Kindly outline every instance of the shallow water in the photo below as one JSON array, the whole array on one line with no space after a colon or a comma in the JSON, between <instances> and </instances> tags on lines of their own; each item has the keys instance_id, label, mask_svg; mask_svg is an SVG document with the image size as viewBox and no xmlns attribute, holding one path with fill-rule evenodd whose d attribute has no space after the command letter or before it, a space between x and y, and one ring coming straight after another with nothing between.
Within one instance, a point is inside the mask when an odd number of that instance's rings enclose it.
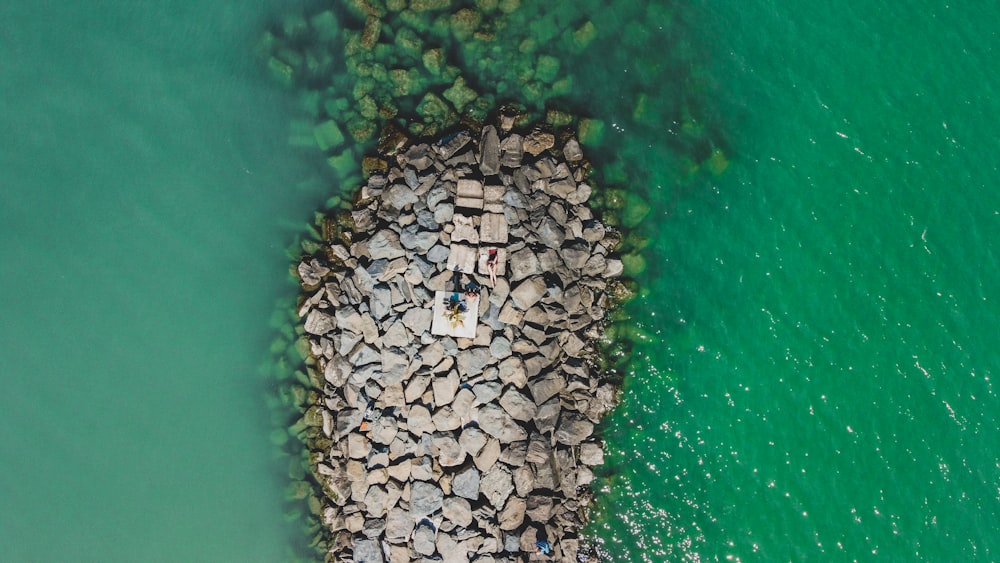
<instances>
[{"instance_id":1,"label":"shallow water","mask_svg":"<svg viewBox=\"0 0 1000 563\"><path fill-rule=\"evenodd\" d=\"M993 67L995 9L920 4L896 9L853 1L833 9L717 0L673 6L650 2L646 26L621 37L601 37L585 58L563 64L583 76L566 103L609 124L602 145L587 152L599 164L623 164L633 190L649 199L653 210L639 231L650 237L645 295L629 306L630 322L644 331L625 383L624 402L604 427L610 453L592 528L607 560L992 560L1000 550L1000 456L994 320L1000 271L993 245L1000 229L996 136L991 128L1000 78ZM284 244L325 197L318 154L289 149L287 123L298 116L292 95L273 86L252 54L257 36L295 3L194 3L104 2L97 6L0 3L0 112L0 203L3 255L5 391L0 397L0 505L0 543L4 560L280 560L306 539L282 515L285 478L267 438L271 428L257 369L273 335L267 323L275 298L286 294ZM694 151L670 117L681 107L700 120L731 159L726 174L684 180ZM598 24L645 17L633 4L590 15ZM642 115L633 110L642 92L652 101Z\"/></svg>"},{"instance_id":2,"label":"shallow water","mask_svg":"<svg viewBox=\"0 0 1000 563\"><path fill-rule=\"evenodd\" d=\"M280 222L300 222L321 197L289 188L312 172L310 163L287 148L287 123L293 113L287 99L258 68L252 48L266 21L285 6L275 2L252 8L237 2L105 2L98 4L0 2L0 111L5 122L0 138L0 216L2 253L4 390L0 397L0 455L4 468L0 483L0 559L11 561L276 561L304 537L284 523L281 495L285 484L273 463L258 367L272 335L266 321L275 298L284 291L284 243L291 238Z\"/></svg>"}]
</instances>

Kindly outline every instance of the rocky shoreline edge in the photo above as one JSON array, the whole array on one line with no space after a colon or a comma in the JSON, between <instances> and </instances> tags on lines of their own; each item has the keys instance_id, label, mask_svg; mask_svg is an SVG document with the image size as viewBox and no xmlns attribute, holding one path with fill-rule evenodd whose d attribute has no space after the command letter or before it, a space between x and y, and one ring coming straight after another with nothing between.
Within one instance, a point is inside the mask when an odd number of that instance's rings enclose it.
<instances>
[{"instance_id":1,"label":"rocky shoreline edge","mask_svg":"<svg viewBox=\"0 0 1000 563\"><path fill-rule=\"evenodd\" d=\"M588 205L590 168L572 131L556 135L544 129L519 130L516 116L500 112L494 125L461 127L435 140L412 141L400 135L379 156L363 160L367 181L359 190L352 210L321 218L323 242L295 268L302 288L298 310L312 400L297 428L310 453L312 475L322 493L308 503L329 533L320 545L329 561L574 561L581 557L580 534L592 496L593 467L603 464L603 449L594 427L616 402L618 385L601 375L598 345L609 308L631 294L620 280L623 264L614 253L622 238L616 229L605 227ZM458 337L446 334L471 328L475 329Z\"/></svg>"}]
</instances>

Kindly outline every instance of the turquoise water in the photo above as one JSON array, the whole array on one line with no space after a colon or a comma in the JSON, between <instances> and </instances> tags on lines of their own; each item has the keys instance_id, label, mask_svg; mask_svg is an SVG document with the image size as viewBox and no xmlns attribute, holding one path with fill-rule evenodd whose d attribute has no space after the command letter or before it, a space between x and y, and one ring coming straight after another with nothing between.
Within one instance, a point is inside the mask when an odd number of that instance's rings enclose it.
<instances>
[{"instance_id":1,"label":"turquoise water","mask_svg":"<svg viewBox=\"0 0 1000 563\"><path fill-rule=\"evenodd\" d=\"M1000 231L997 116L996 10L925 2L903 6L850 2L828 7L719 1L699 3L700 22L728 142L736 154L727 173L706 190L678 195L662 191L650 294L633 306L635 318L655 335L650 345L640 348L624 404L607 426L617 474L607 480L597 526L611 560L912 561L989 561L1000 557L1000 403L993 380L1000 369L996 337L998 266L995 244Z\"/></svg>"},{"instance_id":2,"label":"turquoise water","mask_svg":"<svg viewBox=\"0 0 1000 563\"><path fill-rule=\"evenodd\" d=\"M284 521L282 497L286 482L274 464L258 366L273 335L266 323L275 299L284 292L284 244L291 238L280 222L301 222L321 198L290 187L313 174L309 160L286 147L291 104L260 70L252 49L265 23L286 5L272 2L251 7L241 2L0 2L0 116L0 224L2 228L3 391L0 395L0 561L278 561L291 546L307 541Z\"/></svg>"},{"instance_id":3,"label":"turquoise water","mask_svg":"<svg viewBox=\"0 0 1000 563\"><path fill-rule=\"evenodd\" d=\"M650 3L663 20L628 2L591 14L598 26L637 21L623 36L603 37L579 59L562 63L578 76L569 104L609 124L594 161L620 164L653 211L638 231L650 237L644 295L629 306L630 321L648 337L635 345L622 405L604 427L610 453L591 529L609 561L740 560L988 561L1000 558L1000 406L995 387L998 265L993 243L1000 231L998 138L992 128L1000 82L995 66L997 9L923 2L902 8L851 1L835 8L720 1L677 5ZM301 117L292 94L272 86L252 52L260 31L297 3L172 2L0 3L0 143L4 380L0 403L0 559L16 561L277 561L308 539L283 516L286 459L275 459L259 366L274 335L267 322L276 299L286 294L284 245L323 200L321 156L288 148L288 121ZM678 111L700 120L731 161L725 174L684 180L688 157L704 158L671 120ZM633 112L640 92L650 100L644 113Z\"/></svg>"}]
</instances>

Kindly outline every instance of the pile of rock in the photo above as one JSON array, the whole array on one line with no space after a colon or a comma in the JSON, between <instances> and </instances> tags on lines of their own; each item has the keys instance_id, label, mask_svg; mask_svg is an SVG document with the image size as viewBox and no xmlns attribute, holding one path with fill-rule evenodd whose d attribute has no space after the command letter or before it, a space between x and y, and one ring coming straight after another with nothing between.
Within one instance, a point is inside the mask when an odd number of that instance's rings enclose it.
<instances>
[{"instance_id":1,"label":"pile of rock","mask_svg":"<svg viewBox=\"0 0 1000 563\"><path fill-rule=\"evenodd\" d=\"M602 380L591 360L623 264L612 254L621 237L598 221L586 205L591 190L580 146L572 136L557 146L555 136L544 131L514 132L512 119L501 119L497 126L459 130L434 142L414 144L365 163L371 174L349 216L331 217L324 222L325 251L303 259L297 269L304 291L299 311L313 356L313 380L322 381L321 402L311 408L304 419L317 427L310 449L316 452L314 474L323 490L321 519L331 532L328 559L362 561L516 561L535 551L538 540L551 543L551 560L576 560L594 466L603 463L603 451L593 429L616 400L615 385ZM435 291L450 290L455 273L446 267L459 215L470 218L474 229L484 228L483 214L456 206L459 183L473 179L499 198L492 210L507 231L504 273L492 284L481 268L463 277L482 286L476 338L437 337L430 332Z\"/></svg>"}]
</instances>

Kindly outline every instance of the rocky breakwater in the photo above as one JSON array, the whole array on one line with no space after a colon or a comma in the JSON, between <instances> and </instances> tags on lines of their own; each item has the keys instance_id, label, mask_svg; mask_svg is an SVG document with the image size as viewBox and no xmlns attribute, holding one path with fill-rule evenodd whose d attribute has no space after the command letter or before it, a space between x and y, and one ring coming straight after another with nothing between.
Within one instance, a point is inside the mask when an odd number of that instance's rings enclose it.
<instances>
[{"instance_id":1,"label":"rocky breakwater","mask_svg":"<svg viewBox=\"0 0 1000 563\"><path fill-rule=\"evenodd\" d=\"M603 449L594 427L616 400L616 385L601 378L594 356L608 308L627 291L618 280L623 264L613 255L621 235L603 225L589 207L588 165L575 138L567 134L561 142L545 130L515 131L513 119L501 117L496 125L465 128L436 140L399 146L393 154L366 158L367 182L360 188L353 211L322 219L325 243L316 254L304 257L297 269L303 290L299 311L310 347L312 379L323 386L304 419L315 428L307 441L321 493L319 516L330 532L327 560L380 561L470 561L577 560L594 467L603 463ZM440 291L454 296L450 328L475 326L467 339L432 332ZM475 308L459 312L458 300Z\"/></svg>"}]
</instances>

